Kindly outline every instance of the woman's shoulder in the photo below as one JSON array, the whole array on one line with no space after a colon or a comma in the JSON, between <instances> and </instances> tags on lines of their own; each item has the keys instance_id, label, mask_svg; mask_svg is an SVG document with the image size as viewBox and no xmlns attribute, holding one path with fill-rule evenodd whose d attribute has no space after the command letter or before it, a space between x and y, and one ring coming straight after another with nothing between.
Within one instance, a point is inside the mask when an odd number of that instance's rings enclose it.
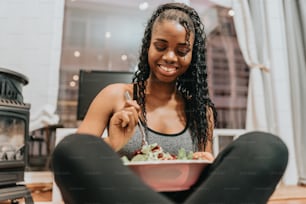
<instances>
[{"instance_id":1,"label":"woman's shoulder","mask_svg":"<svg viewBox=\"0 0 306 204\"><path fill-rule=\"evenodd\" d=\"M97 96L99 98L104 99L102 100L107 100L110 102L114 102L115 99L117 101L124 100L124 93L127 91L131 94L133 90L133 86L131 82L131 84L123 83L117 83L113 84L110 84L101 90Z\"/></svg>"},{"instance_id":2,"label":"woman's shoulder","mask_svg":"<svg viewBox=\"0 0 306 204\"><path fill-rule=\"evenodd\" d=\"M103 90L112 91L110 92L116 91L114 92L118 91L122 91L123 92L128 90L132 90L132 88L133 84L131 83L112 83L114 84L110 84L106 86Z\"/></svg>"},{"instance_id":3,"label":"woman's shoulder","mask_svg":"<svg viewBox=\"0 0 306 204\"><path fill-rule=\"evenodd\" d=\"M131 95L133 88L132 84L117 83L115 84L111 84L102 89L96 96L92 102L91 105L91 109L96 110L94 111L103 110L103 111L107 110L110 112L121 108L124 104L126 99L125 100L124 93L127 91L131 92L130 93Z\"/></svg>"}]
</instances>

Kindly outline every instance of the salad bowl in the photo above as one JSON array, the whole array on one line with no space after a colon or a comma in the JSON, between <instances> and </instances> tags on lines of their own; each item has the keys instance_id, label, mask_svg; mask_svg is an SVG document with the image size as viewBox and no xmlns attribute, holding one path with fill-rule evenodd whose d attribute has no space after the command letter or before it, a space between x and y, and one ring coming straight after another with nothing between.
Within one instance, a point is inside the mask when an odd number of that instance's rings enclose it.
<instances>
[{"instance_id":1,"label":"salad bowl","mask_svg":"<svg viewBox=\"0 0 306 204\"><path fill-rule=\"evenodd\" d=\"M138 161L126 163L124 164L127 166L139 176L142 180L146 184L156 191L160 192L164 192L177 191L187 190L194 184L195 184L203 169L212 162L205 160L157 160L155 161Z\"/></svg>"}]
</instances>

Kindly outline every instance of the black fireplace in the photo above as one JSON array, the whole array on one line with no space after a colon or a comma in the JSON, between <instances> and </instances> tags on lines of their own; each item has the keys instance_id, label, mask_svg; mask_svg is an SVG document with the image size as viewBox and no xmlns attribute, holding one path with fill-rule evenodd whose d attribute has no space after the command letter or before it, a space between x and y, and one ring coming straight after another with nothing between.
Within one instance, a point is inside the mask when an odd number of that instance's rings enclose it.
<instances>
[{"instance_id":1,"label":"black fireplace","mask_svg":"<svg viewBox=\"0 0 306 204\"><path fill-rule=\"evenodd\" d=\"M23 99L22 90L23 86L28 84L28 78L21 74L5 68L0 68L0 200L11 200L23 197L25 198L27 203L31 203L32 198L27 188L22 185L17 185L24 180L24 173L27 161L27 157L28 147L27 143L29 135L29 116L30 104L24 103Z\"/></svg>"}]
</instances>

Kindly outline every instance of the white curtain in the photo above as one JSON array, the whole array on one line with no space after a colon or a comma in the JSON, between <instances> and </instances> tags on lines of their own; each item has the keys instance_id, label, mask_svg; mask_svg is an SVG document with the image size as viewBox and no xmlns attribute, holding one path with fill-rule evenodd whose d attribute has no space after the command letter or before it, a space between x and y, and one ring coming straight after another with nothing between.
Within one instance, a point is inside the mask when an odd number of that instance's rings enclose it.
<instances>
[{"instance_id":1,"label":"white curtain","mask_svg":"<svg viewBox=\"0 0 306 204\"><path fill-rule=\"evenodd\" d=\"M283 0L284 4L285 18L285 23L287 36L288 58L290 70L289 74L290 80L291 101L292 105L293 117L293 122L297 160L299 176L299 183L306 184L306 158L305 160L306 151L305 146L306 148L306 108L304 107L306 103L306 53L306 1L304 0L293 1L289 0Z\"/></svg>"},{"instance_id":2,"label":"white curtain","mask_svg":"<svg viewBox=\"0 0 306 204\"><path fill-rule=\"evenodd\" d=\"M288 72L289 72L286 45L284 20L283 11L283 5L281 1L275 0L210 0L218 5L234 9L234 21L239 44L245 60L250 68L250 73L248 99L246 129L247 131L256 130L268 131L277 135L282 138L288 147L290 156L288 166L283 179L284 184L297 184L297 175L295 151L293 135L291 108Z\"/></svg>"},{"instance_id":3,"label":"white curtain","mask_svg":"<svg viewBox=\"0 0 306 204\"><path fill-rule=\"evenodd\" d=\"M264 131L275 132L273 123L274 119L273 109L271 104L273 104L272 100L270 96L271 88L269 81L270 81L269 59L267 57L267 45L265 42L267 41L265 33L266 33L266 28L264 16L256 20L257 26L262 25L260 29L261 33L256 33L255 22L252 21L251 15L247 1L215 0L210 0L213 2L224 7L232 8L235 12L234 21L240 47L245 60L250 68L250 75L248 96L246 130L260 130ZM257 44L259 40L261 43Z\"/></svg>"}]
</instances>

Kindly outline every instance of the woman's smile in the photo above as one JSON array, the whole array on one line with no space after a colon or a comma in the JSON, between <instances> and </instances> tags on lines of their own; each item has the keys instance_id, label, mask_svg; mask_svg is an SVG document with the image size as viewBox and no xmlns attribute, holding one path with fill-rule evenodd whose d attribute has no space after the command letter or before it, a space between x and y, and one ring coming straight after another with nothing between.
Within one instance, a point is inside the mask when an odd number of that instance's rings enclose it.
<instances>
[{"instance_id":1,"label":"woman's smile","mask_svg":"<svg viewBox=\"0 0 306 204\"><path fill-rule=\"evenodd\" d=\"M165 65L162 64L158 65L158 66L162 72L162 73L166 72L167 76L168 74L172 74L177 73L175 72L179 69L175 66L171 65Z\"/></svg>"}]
</instances>

